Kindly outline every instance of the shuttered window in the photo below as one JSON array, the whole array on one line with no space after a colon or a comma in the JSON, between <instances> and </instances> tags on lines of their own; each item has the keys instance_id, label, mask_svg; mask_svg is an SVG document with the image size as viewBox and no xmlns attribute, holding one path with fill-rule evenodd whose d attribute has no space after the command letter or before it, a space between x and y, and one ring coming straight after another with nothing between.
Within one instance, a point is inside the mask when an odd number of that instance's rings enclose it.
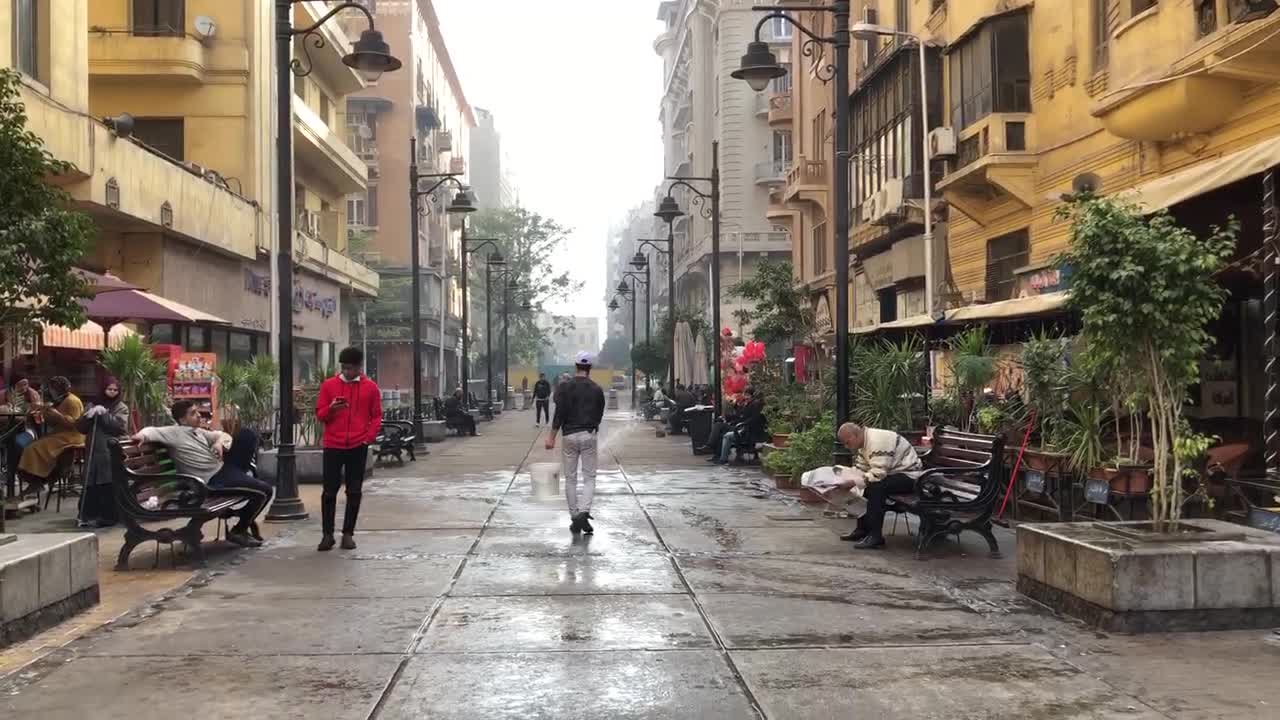
<instances>
[{"instance_id":1,"label":"shuttered window","mask_svg":"<svg viewBox=\"0 0 1280 720\"><path fill-rule=\"evenodd\" d=\"M153 36L183 36L185 27L185 0L133 0L132 28L134 35Z\"/></svg>"},{"instance_id":2,"label":"shuttered window","mask_svg":"<svg viewBox=\"0 0 1280 720\"><path fill-rule=\"evenodd\" d=\"M1013 298L1015 284L1015 270L1029 264L1029 237L1027 229L1014 232L988 241L987 253L985 293L987 301L991 302Z\"/></svg>"}]
</instances>

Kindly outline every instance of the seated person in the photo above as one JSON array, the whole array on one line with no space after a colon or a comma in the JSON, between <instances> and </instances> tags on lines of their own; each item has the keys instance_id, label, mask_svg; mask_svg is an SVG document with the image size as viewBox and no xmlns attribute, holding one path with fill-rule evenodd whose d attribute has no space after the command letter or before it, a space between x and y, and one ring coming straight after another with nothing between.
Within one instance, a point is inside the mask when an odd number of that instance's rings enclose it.
<instances>
[{"instance_id":1,"label":"seated person","mask_svg":"<svg viewBox=\"0 0 1280 720\"><path fill-rule=\"evenodd\" d=\"M670 415L670 424L672 433L677 434L681 432L684 424L684 411L695 404L693 396L688 390L683 383L678 383L672 398L676 407Z\"/></svg>"},{"instance_id":2,"label":"seated person","mask_svg":"<svg viewBox=\"0 0 1280 720\"><path fill-rule=\"evenodd\" d=\"M26 377L14 376L6 389L0 392L0 438L4 438L4 444L0 451L7 454L5 466L7 473L3 481L12 484L22 453L37 437L37 429L30 421L31 407L39 404L40 396Z\"/></svg>"},{"instance_id":3,"label":"seated person","mask_svg":"<svg viewBox=\"0 0 1280 720\"><path fill-rule=\"evenodd\" d=\"M712 449L712 455L707 461L719 464L719 452L723 438L739 421L739 416L745 411L746 403L746 396L738 396L732 406L726 409L724 417L713 420L711 430L705 447Z\"/></svg>"},{"instance_id":4,"label":"seated person","mask_svg":"<svg viewBox=\"0 0 1280 720\"><path fill-rule=\"evenodd\" d=\"M838 440L854 454L853 461L866 483L862 492L867 504L866 513L859 519L855 530L841 539L855 541L857 549L872 549L884 546L885 540L882 534L886 501L889 496L914 492L916 481L923 471L923 464L911 443L896 432L866 427L850 422L842 425L837 434ZM855 482L852 472L843 484L851 488Z\"/></svg>"},{"instance_id":5,"label":"seated person","mask_svg":"<svg viewBox=\"0 0 1280 720\"><path fill-rule=\"evenodd\" d=\"M467 410L463 403L463 390L459 387L445 403L445 418L447 427L456 428L473 436L477 435L475 419Z\"/></svg>"},{"instance_id":6,"label":"seated person","mask_svg":"<svg viewBox=\"0 0 1280 720\"><path fill-rule=\"evenodd\" d=\"M717 454L712 460L718 464L728 464L729 456L733 448L738 441L740 433L745 436L742 441L749 441L753 443L763 438L764 426L763 401L756 397L754 388L748 387L740 399L741 407L736 417L736 424L723 433Z\"/></svg>"},{"instance_id":7,"label":"seated person","mask_svg":"<svg viewBox=\"0 0 1280 720\"><path fill-rule=\"evenodd\" d=\"M49 480L63 451L73 446L84 446L85 436L76 429L76 422L84 412L83 401L71 391L69 380L63 376L55 376L48 382L49 396L47 404L33 404L30 409L42 417L47 429L44 436L30 444L23 452L17 470L28 480L27 494L38 494L44 483Z\"/></svg>"},{"instance_id":8,"label":"seated person","mask_svg":"<svg viewBox=\"0 0 1280 720\"><path fill-rule=\"evenodd\" d=\"M262 544L255 520L271 501L274 491L270 484L249 475L250 466L258 447L258 438L252 430L243 429L233 438L224 432L202 429L202 418L194 402L181 399L172 405L171 414L178 424L174 426L144 428L132 437L134 441L164 445L169 451L178 473L195 477L208 486L211 495L246 498L249 502L239 512L239 522L228 531L228 540L244 547L256 547Z\"/></svg>"}]
</instances>

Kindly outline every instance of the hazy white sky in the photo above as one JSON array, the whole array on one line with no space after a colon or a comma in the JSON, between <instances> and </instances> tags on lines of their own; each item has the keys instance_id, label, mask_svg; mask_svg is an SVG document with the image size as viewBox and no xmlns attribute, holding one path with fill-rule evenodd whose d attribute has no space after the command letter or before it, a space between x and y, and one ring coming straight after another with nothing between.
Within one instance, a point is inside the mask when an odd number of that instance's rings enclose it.
<instances>
[{"instance_id":1,"label":"hazy white sky","mask_svg":"<svg viewBox=\"0 0 1280 720\"><path fill-rule=\"evenodd\" d=\"M442 30L469 103L492 111L523 205L572 229L563 263L587 285L575 302L551 310L560 314L599 316L604 315L604 253L610 225L623 220L628 209L650 197L662 173L662 147L658 115L662 81L662 61L652 48L660 29L657 0L590 0L574 2L531 2L527 0L434 0Z\"/></svg>"}]
</instances>

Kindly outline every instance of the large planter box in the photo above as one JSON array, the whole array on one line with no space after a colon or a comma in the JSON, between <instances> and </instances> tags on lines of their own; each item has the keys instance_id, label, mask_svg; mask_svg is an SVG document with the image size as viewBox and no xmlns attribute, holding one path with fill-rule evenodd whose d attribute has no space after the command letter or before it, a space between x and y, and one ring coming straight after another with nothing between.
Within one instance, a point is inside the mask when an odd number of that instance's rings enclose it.
<instances>
[{"instance_id":1,"label":"large planter box","mask_svg":"<svg viewBox=\"0 0 1280 720\"><path fill-rule=\"evenodd\" d=\"M295 476L298 483L319 484L323 482L323 472L322 449L318 448L295 448ZM261 479L271 482L275 482L277 475L277 450L274 449L260 452L258 458L258 475ZM371 476L374 465L374 452L369 452L366 462L366 477Z\"/></svg>"},{"instance_id":2,"label":"large planter box","mask_svg":"<svg viewBox=\"0 0 1280 720\"><path fill-rule=\"evenodd\" d=\"M1280 624L1280 535L1215 520L1183 520L1184 531L1175 536L1150 534L1147 522L1024 524L1017 528L1018 587L1021 592L1050 607L1109 631L1140 633L1275 627Z\"/></svg>"}]
</instances>

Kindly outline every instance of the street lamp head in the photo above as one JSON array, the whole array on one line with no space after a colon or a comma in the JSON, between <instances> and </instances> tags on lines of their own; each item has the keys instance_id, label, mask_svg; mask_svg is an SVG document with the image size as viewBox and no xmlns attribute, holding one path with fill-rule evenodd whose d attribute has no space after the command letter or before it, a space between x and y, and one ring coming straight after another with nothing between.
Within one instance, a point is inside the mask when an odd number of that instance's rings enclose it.
<instances>
[{"instance_id":1,"label":"street lamp head","mask_svg":"<svg viewBox=\"0 0 1280 720\"><path fill-rule=\"evenodd\" d=\"M362 32L360 38L355 44L352 51L343 57L343 63L359 72L370 82L376 82L383 73L398 70L402 64L399 59L390 54L390 49L380 32L374 29L367 29Z\"/></svg>"},{"instance_id":2,"label":"street lamp head","mask_svg":"<svg viewBox=\"0 0 1280 720\"><path fill-rule=\"evenodd\" d=\"M746 54L742 57L739 69L732 72L731 76L736 79L745 80L751 88L757 92L764 91L772 80L785 76L787 72L786 68L780 65L776 56L770 49L768 43L760 41L752 41L748 45Z\"/></svg>"},{"instance_id":3,"label":"street lamp head","mask_svg":"<svg viewBox=\"0 0 1280 720\"><path fill-rule=\"evenodd\" d=\"M464 189L460 189L446 208L446 213L453 214L465 214L475 212L477 209L468 191Z\"/></svg>"},{"instance_id":4,"label":"street lamp head","mask_svg":"<svg viewBox=\"0 0 1280 720\"><path fill-rule=\"evenodd\" d=\"M673 223L677 219L685 214L679 207L673 196L668 194L661 202L657 211L653 214L669 224Z\"/></svg>"},{"instance_id":5,"label":"street lamp head","mask_svg":"<svg viewBox=\"0 0 1280 720\"><path fill-rule=\"evenodd\" d=\"M630 289L625 279L620 281L615 291L620 294L625 295L630 292Z\"/></svg>"},{"instance_id":6,"label":"street lamp head","mask_svg":"<svg viewBox=\"0 0 1280 720\"><path fill-rule=\"evenodd\" d=\"M639 270L642 270L648 266L648 259L643 253L638 250L630 261L631 265Z\"/></svg>"},{"instance_id":7,"label":"street lamp head","mask_svg":"<svg viewBox=\"0 0 1280 720\"><path fill-rule=\"evenodd\" d=\"M487 259L488 266L506 266L506 260L500 252L495 249L490 254Z\"/></svg>"},{"instance_id":8,"label":"street lamp head","mask_svg":"<svg viewBox=\"0 0 1280 720\"><path fill-rule=\"evenodd\" d=\"M608 306L607 306L610 311L617 311L620 307L615 297L610 302Z\"/></svg>"},{"instance_id":9,"label":"street lamp head","mask_svg":"<svg viewBox=\"0 0 1280 720\"><path fill-rule=\"evenodd\" d=\"M892 36L900 34L898 30L881 25L863 22L859 22L852 25L849 32L852 37L859 40L873 40L883 36Z\"/></svg>"}]
</instances>

